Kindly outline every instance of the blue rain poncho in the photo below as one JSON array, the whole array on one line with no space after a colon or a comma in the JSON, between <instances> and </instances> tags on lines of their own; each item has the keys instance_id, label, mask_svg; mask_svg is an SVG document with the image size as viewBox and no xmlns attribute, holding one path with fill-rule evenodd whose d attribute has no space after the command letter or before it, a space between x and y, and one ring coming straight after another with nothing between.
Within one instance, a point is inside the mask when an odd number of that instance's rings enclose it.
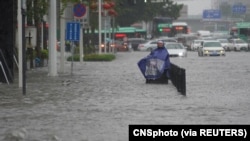
<instances>
[{"instance_id":1,"label":"blue rain poncho","mask_svg":"<svg viewBox=\"0 0 250 141\"><path fill-rule=\"evenodd\" d=\"M152 79L154 80L160 78L164 73L166 70L166 74L168 78L169 76L168 70L170 69L170 65L169 54L166 48L164 47L158 47L152 51L151 52L148 56L143 58L137 63L139 68L143 75L146 79Z\"/></svg>"}]
</instances>

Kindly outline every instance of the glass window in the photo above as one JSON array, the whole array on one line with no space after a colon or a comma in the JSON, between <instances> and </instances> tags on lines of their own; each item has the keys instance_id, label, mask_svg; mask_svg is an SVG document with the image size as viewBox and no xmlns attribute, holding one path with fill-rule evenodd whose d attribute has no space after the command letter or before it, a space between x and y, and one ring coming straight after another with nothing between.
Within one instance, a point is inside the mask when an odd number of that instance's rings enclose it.
<instances>
[{"instance_id":1,"label":"glass window","mask_svg":"<svg viewBox=\"0 0 250 141\"><path fill-rule=\"evenodd\" d=\"M205 44L204 42L204 47L221 47L221 44L218 42L206 42Z\"/></svg>"}]
</instances>

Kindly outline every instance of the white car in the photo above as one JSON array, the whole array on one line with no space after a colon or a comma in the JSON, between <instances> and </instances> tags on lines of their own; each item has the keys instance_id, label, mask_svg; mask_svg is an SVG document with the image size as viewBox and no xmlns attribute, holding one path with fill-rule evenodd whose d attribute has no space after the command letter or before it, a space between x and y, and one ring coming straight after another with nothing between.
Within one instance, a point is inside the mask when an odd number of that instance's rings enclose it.
<instances>
[{"instance_id":1,"label":"white car","mask_svg":"<svg viewBox=\"0 0 250 141\"><path fill-rule=\"evenodd\" d=\"M167 37L161 37L157 40L162 40L164 42L178 42L176 39Z\"/></svg>"},{"instance_id":2,"label":"white car","mask_svg":"<svg viewBox=\"0 0 250 141\"><path fill-rule=\"evenodd\" d=\"M159 40L150 40L144 43L139 44L138 46L138 50L141 51L151 51L157 47L157 41Z\"/></svg>"},{"instance_id":3,"label":"white car","mask_svg":"<svg viewBox=\"0 0 250 141\"><path fill-rule=\"evenodd\" d=\"M203 41L202 41L201 45L198 49L198 56L225 56L226 54L225 50L222 46L220 42L215 40L205 40Z\"/></svg>"},{"instance_id":4,"label":"white car","mask_svg":"<svg viewBox=\"0 0 250 141\"><path fill-rule=\"evenodd\" d=\"M237 38L238 39L230 39L229 42L232 43L235 51L246 50L248 50L248 43L241 39Z\"/></svg>"},{"instance_id":5,"label":"white car","mask_svg":"<svg viewBox=\"0 0 250 141\"><path fill-rule=\"evenodd\" d=\"M196 51L197 51L197 49L200 45L201 47L201 42L204 40L193 40L191 44L191 50Z\"/></svg>"},{"instance_id":6,"label":"white car","mask_svg":"<svg viewBox=\"0 0 250 141\"><path fill-rule=\"evenodd\" d=\"M228 41L228 39L218 39L216 40L220 41L221 44L226 51L230 51L234 50L234 48L233 44Z\"/></svg>"},{"instance_id":7,"label":"white car","mask_svg":"<svg viewBox=\"0 0 250 141\"><path fill-rule=\"evenodd\" d=\"M169 56L172 57L187 57L187 48L185 47L184 46L182 43L168 42L169 43L165 43L165 47L166 47L169 53Z\"/></svg>"}]
</instances>

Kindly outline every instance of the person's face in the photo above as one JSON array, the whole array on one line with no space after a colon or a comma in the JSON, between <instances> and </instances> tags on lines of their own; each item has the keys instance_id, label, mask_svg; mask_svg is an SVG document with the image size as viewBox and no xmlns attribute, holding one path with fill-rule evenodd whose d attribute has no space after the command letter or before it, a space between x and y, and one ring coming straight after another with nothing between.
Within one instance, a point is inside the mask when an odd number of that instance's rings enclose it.
<instances>
[{"instance_id":1,"label":"person's face","mask_svg":"<svg viewBox=\"0 0 250 141\"><path fill-rule=\"evenodd\" d=\"M163 47L163 43L157 43L158 47Z\"/></svg>"}]
</instances>

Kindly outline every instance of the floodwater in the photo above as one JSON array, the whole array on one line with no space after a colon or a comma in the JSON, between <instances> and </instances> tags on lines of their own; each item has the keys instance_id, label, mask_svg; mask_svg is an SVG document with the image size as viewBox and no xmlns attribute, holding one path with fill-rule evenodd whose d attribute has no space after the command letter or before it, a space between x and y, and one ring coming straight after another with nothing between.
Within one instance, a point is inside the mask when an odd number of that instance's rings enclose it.
<instances>
[{"instance_id":1,"label":"floodwater","mask_svg":"<svg viewBox=\"0 0 250 141\"><path fill-rule=\"evenodd\" d=\"M26 96L22 96L22 89L18 87L18 74L14 83L10 85L0 83L0 140L12 138L22 138L27 141L106 141L128 141L128 125L133 124L250 124L250 52L227 52L226 57L198 57L197 52L188 52L188 58L171 58L171 62L181 67L186 69L186 80L187 96L180 95L172 84L146 84L144 79L137 66L137 61L148 54L147 52L118 52L116 60L109 62L73 62L73 75L71 75L71 62L66 62L65 67L66 73L60 74L56 77L51 77L47 76L48 71L47 67L34 69L27 71L27 92Z\"/></svg>"}]
</instances>

